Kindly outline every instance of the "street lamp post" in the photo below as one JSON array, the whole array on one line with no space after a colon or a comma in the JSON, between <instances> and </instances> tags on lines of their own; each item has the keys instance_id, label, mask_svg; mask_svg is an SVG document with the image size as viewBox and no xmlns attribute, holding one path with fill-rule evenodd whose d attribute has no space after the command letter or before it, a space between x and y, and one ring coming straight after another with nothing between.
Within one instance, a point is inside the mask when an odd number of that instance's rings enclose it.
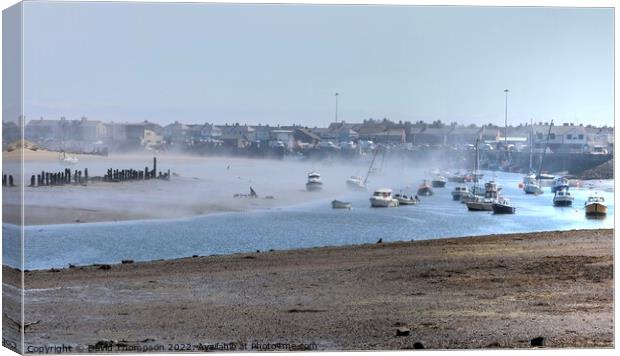
<instances>
[{"instance_id":1,"label":"street lamp post","mask_svg":"<svg viewBox=\"0 0 620 356\"><path fill-rule=\"evenodd\" d=\"M337 91L335 94L335 122L338 122L338 100L339 94Z\"/></svg>"},{"instance_id":2,"label":"street lamp post","mask_svg":"<svg viewBox=\"0 0 620 356\"><path fill-rule=\"evenodd\" d=\"M507 121L508 103L508 96L509 90L507 89L504 90L505 94L505 133L504 137L505 145L505 150L509 149L508 148L507 143Z\"/></svg>"}]
</instances>

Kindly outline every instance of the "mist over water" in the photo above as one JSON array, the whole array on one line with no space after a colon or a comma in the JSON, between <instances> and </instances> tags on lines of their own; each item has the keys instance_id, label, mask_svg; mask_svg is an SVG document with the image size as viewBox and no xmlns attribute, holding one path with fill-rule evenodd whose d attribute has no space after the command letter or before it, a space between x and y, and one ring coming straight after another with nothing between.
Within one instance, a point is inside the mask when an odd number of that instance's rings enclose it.
<instances>
[{"instance_id":1,"label":"mist over water","mask_svg":"<svg viewBox=\"0 0 620 356\"><path fill-rule=\"evenodd\" d=\"M385 158L379 155L374 163L378 171L369 176L369 192L350 192L344 182L351 175L366 176L371 156L355 162L339 161L255 160L234 158L158 157L158 170L164 171L168 169L177 174L171 181L157 181L116 183L93 183L87 187L77 186L26 188L26 205L132 212L147 220L27 226L25 230L25 269L38 269L98 263L117 263L124 259L142 261L204 255L367 243L375 243L380 237L385 241L402 241L500 233L613 227L613 191L597 191L605 197L609 207L608 218L600 220L585 219L582 204L591 192L588 188L570 188L575 200L573 208L554 208L549 188L540 196L526 195L517 187L523 176L518 174L485 172L484 181L495 179L517 208L517 215L498 216L484 212L468 212L464 204L452 201L450 193L455 184L449 182L446 188L436 188L434 197L422 197L422 202L415 206L381 209L370 208L368 199L374 188L385 187L413 195L424 178L433 178L428 172L434 168L442 168L442 157L430 157L424 162L407 162L398 158ZM88 167L90 176L103 175L107 168L142 168L152 165L152 156L103 158L80 162L79 166ZM319 192L306 192L305 185L309 171L320 171L325 188ZM42 170L61 170L56 162L26 162L26 175ZM275 199L232 198L234 193L248 193L251 185L261 197L272 195ZM18 227L4 223L4 243L11 246ZM329 205L333 199L353 202L353 210L333 210ZM5 249L5 264L16 266L15 262Z\"/></svg>"}]
</instances>

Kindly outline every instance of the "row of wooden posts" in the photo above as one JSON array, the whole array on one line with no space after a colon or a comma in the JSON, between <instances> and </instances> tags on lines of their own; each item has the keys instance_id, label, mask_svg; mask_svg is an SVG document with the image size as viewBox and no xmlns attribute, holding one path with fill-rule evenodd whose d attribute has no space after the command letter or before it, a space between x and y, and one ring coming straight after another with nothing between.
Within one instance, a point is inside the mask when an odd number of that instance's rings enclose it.
<instances>
[{"instance_id":1,"label":"row of wooden posts","mask_svg":"<svg viewBox=\"0 0 620 356\"><path fill-rule=\"evenodd\" d=\"M57 172L49 172L41 171L41 174L32 175L30 179L30 187L43 186L55 186L69 184L87 184L89 180L88 169L71 171L71 169L67 168L63 171ZM140 180L159 179L170 180L171 174L169 169L165 172L157 171L157 158L153 157L153 169L151 170L146 166L144 170L126 169L108 169L106 174L102 177L95 177L94 180L102 180L108 182L119 182ZM15 187L13 175L9 175L3 174L2 186Z\"/></svg>"},{"instance_id":2,"label":"row of wooden posts","mask_svg":"<svg viewBox=\"0 0 620 356\"><path fill-rule=\"evenodd\" d=\"M138 180L161 179L170 180L170 169L166 172L157 171L157 160L155 156L153 159L153 169L151 170L147 167L144 168L144 170L126 169L114 169L110 168L104 176L102 181L111 182L115 182L134 181Z\"/></svg>"},{"instance_id":3,"label":"row of wooden posts","mask_svg":"<svg viewBox=\"0 0 620 356\"><path fill-rule=\"evenodd\" d=\"M13 187L15 186L14 181L14 179L12 175L8 175L8 178L6 174L3 174L2 181L2 186L7 186Z\"/></svg>"},{"instance_id":4,"label":"row of wooden posts","mask_svg":"<svg viewBox=\"0 0 620 356\"><path fill-rule=\"evenodd\" d=\"M88 168L84 169L84 171L76 170L73 172L67 167L64 171L56 172L48 172L42 171L41 174L32 175L30 181L30 187L43 186L53 186L69 184L86 184L88 181Z\"/></svg>"}]
</instances>

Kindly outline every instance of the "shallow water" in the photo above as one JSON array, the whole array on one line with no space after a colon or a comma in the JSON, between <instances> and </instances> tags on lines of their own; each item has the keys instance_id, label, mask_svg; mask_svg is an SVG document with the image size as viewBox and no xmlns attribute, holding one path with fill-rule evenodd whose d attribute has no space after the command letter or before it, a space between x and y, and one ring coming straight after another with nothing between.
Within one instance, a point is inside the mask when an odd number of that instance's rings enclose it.
<instances>
[{"instance_id":1,"label":"shallow water","mask_svg":"<svg viewBox=\"0 0 620 356\"><path fill-rule=\"evenodd\" d=\"M452 201L450 193L455 184L449 183L446 188L436 188L434 197L424 197L419 205L394 208L370 208L368 200L370 193L345 193L307 203L264 211L219 214L181 219L61 225L31 226L25 228L25 269L36 269L102 263L117 263L124 259L143 261L202 255L225 254L274 249L278 250L309 247L372 243L381 238L385 241L417 240L477 235L556 230L613 228L614 201L612 192L596 191L606 199L609 209L607 219L589 219L584 216L583 203L591 191L587 188L570 188L575 199L573 208L556 208L552 206L552 193L546 187L544 194L537 196L525 195L517 186L523 176L516 174L486 172L485 181L493 176L503 189L503 194L510 199L517 208L516 215L496 215L486 212L469 212L464 204ZM4 264L18 266L19 259L11 255L18 252L18 226L3 224ZM353 202L353 210L335 210L330 208L330 201L335 198Z\"/></svg>"}]
</instances>

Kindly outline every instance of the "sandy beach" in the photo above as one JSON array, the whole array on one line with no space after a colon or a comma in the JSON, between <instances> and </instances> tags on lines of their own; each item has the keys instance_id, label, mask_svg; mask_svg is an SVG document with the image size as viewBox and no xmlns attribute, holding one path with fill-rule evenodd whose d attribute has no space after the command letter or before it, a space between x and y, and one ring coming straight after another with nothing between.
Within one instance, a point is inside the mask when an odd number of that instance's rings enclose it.
<instances>
[{"instance_id":1,"label":"sandy beach","mask_svg":"<svg viewBox=\"0 0 620 356\"><path fill-rule=\"evenodd\" d=\"M88 266L26 273L26 345L35 346L64 343L82 350L97 347L102 351L149 347L153 350L202 351L215 345L259 345L327 350L406 349L422 346L433 349L472 348L530 348L532 339L542 336L544 347L613 347L613 230L580 230L575 231L483 236L478 237L266 252L101 266ZM4 266L5 304L14 306L19 297L18 290L9 286L19 284L19 271ZM17 332L19 316L9 315L3 319L5 330Z\"/></svg>"}]
</instances>

